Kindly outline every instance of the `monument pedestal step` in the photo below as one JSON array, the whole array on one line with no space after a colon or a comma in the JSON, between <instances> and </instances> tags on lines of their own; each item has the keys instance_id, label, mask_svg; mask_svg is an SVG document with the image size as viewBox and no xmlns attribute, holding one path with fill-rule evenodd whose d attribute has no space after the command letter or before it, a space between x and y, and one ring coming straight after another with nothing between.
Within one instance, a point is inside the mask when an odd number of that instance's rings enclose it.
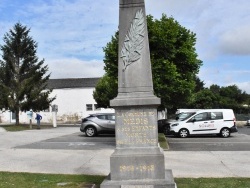
<instances>
[{"instance_id":1,"label":"monument pedestal step","mask_svg":"<svg viewBox=\"0 0 250 188\"><path fill-rule=\"evenodd\" d=\"M165 172L165 179L155 179L149 180L151 179L139 180L129 180L115 181L110 179L110 173L109 175L102 183L100 186L102 188L177 188L176 183L175 185L174 179L172 174L172 170L168 170L168 168Z\"/></svg>"},{"instance_id":2,"label":"monument pedestal step","mask_svg":"<svg viewBox=\"0 0 250 188\"><path fill-rule=\"evenodd\" d=\"M111 155L110 160L111 165L110 166L111 170L110 175L111 180L117 181L122 180L132 180L157 179L164 179L165 177L165 172L164 155L161 149L162 148L156 147L149 148L151 147L147 148L140 148L120 149L116 149L114 153Z\"/></svg>"}]
</instances>

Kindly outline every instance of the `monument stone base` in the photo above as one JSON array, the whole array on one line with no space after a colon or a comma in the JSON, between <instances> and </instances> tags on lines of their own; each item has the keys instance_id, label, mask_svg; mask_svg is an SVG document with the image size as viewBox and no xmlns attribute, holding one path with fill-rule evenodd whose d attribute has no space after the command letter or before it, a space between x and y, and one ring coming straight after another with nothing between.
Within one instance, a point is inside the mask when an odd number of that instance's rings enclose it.
<instances>
[{"instance_id":1,"label":"monument stone base","mask_svg":"<svg viewBox=\"0 0 250 188\"><path fill-rule=\"evenodd\" d=\"M112 154L110 159L111 165L111 172L107 178L103 182L100 187L103 188L177 188L172 174L172 170L165 170L164 159L164 155L161 148L157 147L153 147L155 148L150 148L116 149L114 153Z\"/></svg>"},{"instance_id":2,"label":"monument stone base","mask_svg":"<svg viewBox=\"0 0 250 188\"><path fill-rule=\"evenodd\" d=\"M172 170L167 170L169 169L165 170L165 179L155 179L151 180L149 179L133 180L129 180L115 181L110 179L110 173L109 175L102 183L100 187L103 188L177 188L172 174Z\"/></svg>"},{"instance_id":3,"label":"monument stone base","mask_svg":"<svg viewBox=\"0 0 250 188\"><path fill-rule=\"evenodd\" d=\"M163 179L165 178L165 174L164 155L162 151L159 147L154 147L156 148L144 148L116 149L114 153L111 155L110 160L111 180L130 180L151 179Z\"/></svg>"}]
</instances>

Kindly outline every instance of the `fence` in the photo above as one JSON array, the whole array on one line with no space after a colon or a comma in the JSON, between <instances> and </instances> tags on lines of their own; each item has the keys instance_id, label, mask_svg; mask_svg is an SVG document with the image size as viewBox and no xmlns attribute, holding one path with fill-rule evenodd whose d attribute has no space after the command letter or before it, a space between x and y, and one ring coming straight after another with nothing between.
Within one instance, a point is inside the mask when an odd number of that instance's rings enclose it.
<instances>
[{"instance_id":1,"label":"fence","mask_svg":"<svg viewBox=\"0 0 250 188\"><path fill-rule=\"evenodd\" d=\"M246 120L250 119L250 114L235 114L237 122L238 121L248 121Z\"/></svg>"}]
</instances>

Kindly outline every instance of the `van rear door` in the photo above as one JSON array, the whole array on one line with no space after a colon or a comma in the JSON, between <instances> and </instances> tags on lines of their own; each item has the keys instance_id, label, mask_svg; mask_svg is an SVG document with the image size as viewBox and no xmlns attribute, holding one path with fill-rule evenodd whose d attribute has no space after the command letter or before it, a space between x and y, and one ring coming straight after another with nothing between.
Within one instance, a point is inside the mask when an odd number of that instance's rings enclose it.
<instances>
[{"instance_id":1,"label":"van rear door","mask_svg":"<svg viewBox=\"0 0 250 188\"><path fill-rule=\"evenodd\" d=\"M215 112L211 112L210 115L210 120L211 118L210 122L213 123L215 128L216 128L216 132L213 133L219 133L222 127L224 127L224 125L223 112L221 111L217 111Z\"/></svg>"}]
</instances>

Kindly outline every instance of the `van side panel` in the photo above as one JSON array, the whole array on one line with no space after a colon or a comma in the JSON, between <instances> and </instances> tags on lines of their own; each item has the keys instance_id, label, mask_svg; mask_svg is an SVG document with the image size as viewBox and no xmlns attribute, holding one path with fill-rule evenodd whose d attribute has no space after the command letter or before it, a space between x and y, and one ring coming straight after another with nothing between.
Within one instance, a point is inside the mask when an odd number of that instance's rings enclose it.
<instances>
[{"instance_id":1,"label":"van side panel","mask_svg":"<svg viewBox=\"0 0 250 188\"><path fill-rule=\"evenodd\" d=\"M195 114L188 119L184 121L178 121L170 125L170 131L176 134L178 133L180 129L184 128L188 130L190 134L219 134L223 128L228 128L232 134L232 132L237 132L237 128L235 124L236 121L234 113L232 109L207 109L205 110L200 110L195 113L197 114Z\"/></svg>"}]
</instances>

